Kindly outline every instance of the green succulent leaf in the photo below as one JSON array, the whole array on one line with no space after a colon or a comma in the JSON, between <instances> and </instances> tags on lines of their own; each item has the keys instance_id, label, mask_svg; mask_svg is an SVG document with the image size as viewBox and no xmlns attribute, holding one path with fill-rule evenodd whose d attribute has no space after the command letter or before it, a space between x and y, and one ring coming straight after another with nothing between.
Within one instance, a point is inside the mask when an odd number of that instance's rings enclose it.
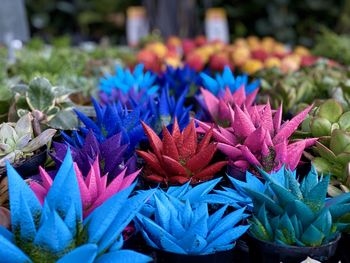
<instances>
[{"instance_id":1,"label":"green succulent leaf","mask_svg":"<svg viewBox=\"0 0 350 263\"><path fill-rule=\"evenodd\" d=\"M343 152L346 147L350 144L350 133L347 132L342 130L334 130L332 133L332 134L330 142L330 148L332 152L336 155L337 155Z\"/></svg>"},{"instance_id":2,"label":"green succulent leaf","mask_svg":"<svg viewBox=\"0 0 350 263\"><path fill-rule=\"evenodd\" d=\"M312 135L316 137L326 136L331 134L332 124L329 120L328 120L324 118L317 117L313 118L310 124L310 127Z\"/></svg>"},{"instance_id":3,"label":"green succulent leaf","mask_svg":"<svg viewBox=\"0 0 350 263\"><path fill-rule=\"evenodd\" d=\"M55 106L55 94L52 89L52 87L50 83L47 79L43 78L35 78L29 83L29 87L27 93L27 102L31 110L38 110L42 112L44 112L51 108Z\"/></svg>"},{"instance_id":4,"label":"green succulent leaf","mask_svg":"<svg viewBox=\"0 0 350 263\"><path fill-rule=\"evenodd\" d=\"M343 111L342 105L335 100L333 99L329 99L331 100L328 100L321 105L320 106L318 110L318 114L317 115L322 118L326 119L332 123L337 122L341 115L342 115Z\"/></svg>"},{"instance_id":5,"label":"green succulent leaf","mask_svg":"<svg viewBox=\"0 0 350 263\"><path fill-rule=\"evenodd\" d=\"M340 126L340 129L348 131L350 131L350 111L346 112L345 112L340 118L338 122Z\"/></svg>"}]
</instances>

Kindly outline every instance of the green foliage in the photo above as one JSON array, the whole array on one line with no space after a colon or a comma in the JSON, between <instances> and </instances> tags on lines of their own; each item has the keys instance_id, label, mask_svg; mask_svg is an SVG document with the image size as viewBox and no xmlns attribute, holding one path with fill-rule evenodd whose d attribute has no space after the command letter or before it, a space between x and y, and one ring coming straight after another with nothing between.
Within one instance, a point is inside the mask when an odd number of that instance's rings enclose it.
<instances>
[{"instance_id":1,"label":"green foliage","mask_svg":"<svg viewBox=\"0 0 350 263\"><path fill-rule=\"evenodd\" d=\"M338 62L345 65L350 65L350 48L349 50L350 42L350 35L339 35L332 31L325 28L321 30L321 32L316 39L316 44L312 52L316 55L322 56L333 59Z\"/></svg>"}]
</instances>

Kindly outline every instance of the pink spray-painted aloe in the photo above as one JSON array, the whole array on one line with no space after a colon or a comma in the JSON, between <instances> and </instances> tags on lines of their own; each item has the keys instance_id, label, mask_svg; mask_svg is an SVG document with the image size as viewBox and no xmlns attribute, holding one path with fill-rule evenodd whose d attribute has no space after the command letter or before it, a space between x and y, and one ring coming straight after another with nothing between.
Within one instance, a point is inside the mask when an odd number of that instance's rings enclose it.
<instances>
[{"instance_id":1,"label":"pink spray-painted aloe","mask_svg":"<svg viewBox=\"0 0 350 263\"><path fill-rule=\"evenodd\" d=\"M139 170L126 176L126 168L107 185L107 175L101 176L98 156L91 166L88 175L84 178L77 164L74 162L74 168L77 178L79 186L81 197L84 214L82 214L86 217L96 208L113 195L131 185L141 170ZM34 180L30 182L30 186L35 193L41 203L43 203L53 181L50 175L41 167L39 167L41 183L36 182Z\"/></svg>"},{"instance_id":2,"label":"pink spray-painted aloe","mask_svg":"<svg viewBox=\"0 0 350 263\"><path fill-rule=\"evenodd\" d=\"M227 128L217 127L213 132L213 137L218 142L218 149L228 156L231 165L241 171L245 171L253 166L258 166L263 167L265 171L277 171L283 164L287 165L289 169L294 170L299 163L304 149L312 145L316 142L317 138L312 138L301 140L291 142L290 137L305 118L312 107L311 105L297 115L292 119L282 124L282 104L277 111L273 113L269 102L265 105L252 106L248 108L244 105L241 107L237 105L229 106L231 126ZM209 130L212 126L197 120L201 130Z\"/></svg>"},{"instance_id":3,"label":"pink spray-painted aloe","mask_svg":"<svg viewBox=\"0 0 350 263\"><path fill-rule=\"evenodd\" d=\"M244 105L250 107L253 103L258 92L258 89L254 90L253 92L246 96L245 87L243 84L238 90L232 93L228 87L225 89L225 93L221 96L217 97L207 89L201 88L201 93L204 100L204 103L209 114L211 118L211 120L222 127L229 127L231 120L230 115L230 111L229 107L235 105L240 107Z\"/></svg>"}]
</instances>

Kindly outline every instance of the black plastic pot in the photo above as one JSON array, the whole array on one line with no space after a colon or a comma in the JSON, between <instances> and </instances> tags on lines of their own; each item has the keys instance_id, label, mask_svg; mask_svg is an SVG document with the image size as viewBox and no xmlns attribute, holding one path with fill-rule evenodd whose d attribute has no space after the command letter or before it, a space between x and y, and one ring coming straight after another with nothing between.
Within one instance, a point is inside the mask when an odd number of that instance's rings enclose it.
<instances>
[{"instance_id":1,"label":"black plastic pot","mask_svg":"<svg viewBox=\"0 0 350 263\"><path fill-rule=\"evenodd\" d=\"M287 246L281 245L266 241L260 240L249 235L248 241L250 262L253 263L281 263L279 262L287 263L291 263L300 262L304 260L308 257L323 262L323 263L330 262L335 255L337 248L341 235L340 235L333 241L328 244L317 247L309 247Z\"/></svg>"},{"instance_id":2,"label":"black plastic pot","mask_svg":"<svg viewBox=\"0 0 350 263\"><path fill-rule=\"evenodd\" d=\"M15 165L13 165L16 170L24 179L28 179L29 177L39 173L39 166L44 164L47 158L47 148L45 145L40 152L32 156L26 160L25 160L19 164ZM4 175L2 176L7 176L6 169L5 167L0 170L0 174Z\"/></svg>"},{"instance_id":3,"label":"black plastic pot","mask_svg":"<svg viewBox=\"0 0 350 263\"><path fill-rule=\"evenodd\" d=\"M233 250L224 251L222 252L218 252L214 254L204 255L186 255L173 253L159 250L156 250L155 254L156 258L155 262L160 263L223 263L242 262L240 261L235 261L234 258Z\"/></svg>"},{"instance_id":4,"label":"black plastic pot","mask_svg":"<svg viewBox=\"0 0 350 263\"><path fill-rule=\"evenodd\" d=\"M343 233L339 243L337 254L338 254L341 261L342 262L346 262L346 263L350 262L350 234L344 233Z\"/></svg>"}]
</instances>

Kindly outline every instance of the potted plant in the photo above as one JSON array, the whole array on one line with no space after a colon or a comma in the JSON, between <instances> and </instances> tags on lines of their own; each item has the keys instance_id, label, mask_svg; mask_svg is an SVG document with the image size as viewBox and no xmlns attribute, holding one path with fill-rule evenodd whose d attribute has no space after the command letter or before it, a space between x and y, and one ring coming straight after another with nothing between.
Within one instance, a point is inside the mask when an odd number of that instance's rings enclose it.
<instances>
[{"instance_id":1,"label":"potted plant","mask_svg":"<svg viewBox=\"0 0 350 263\"><path fill-rule=\"evenodd\" d=\"M298 165L304 149L312 145L316 142L317 138L311 138L292 142L290 138L293 133L304 119L312 107L308 107L289 121L282 124L282 106L275 112L272 111L269 102L265 105L256 105L248 108L235 105L233 109L229 106L230 110L231 126L227 128L214 128L213 135L214 139L218 142L218 149L224 153L229 159L229 166L233 169L228 173L234 176L241 176L247 170L254 171L256 166L262 167L269 172L279 170L283 164L287 165L290 169L294 170ZM211 125L197 120L197 122L202 130L207 131L211 129ZM257 171L254 172L259 175Z\"/></svg>"},{"instance_id":2,"label":"potted plant","mask_svg":"<svg viewBox=\"0 0 350 263\"><path fill-rule=\"evenodd\" d=\"M56 129L47 129L35 137L33 133L33 128L32 124L33 118L30 112L22 117L15 123L4 123L0 124L0 142L2 145L0 152L0 167L3 167L1 173L5 172L4 166L6 161L13 163L17 170L18 170L24 173L22 175L26 177L36 172L39 165L45 162L47 156L46 151L47 150L42 148L49 143L56 132Z\"/></svg>"},{"instance_id":3,"label":"potted plant","mask_svg":"<svg viewBox=\"0 0 350 263\"><path fill-rule=\"evenodd\" d=\"M139 224L140 230L147 244L155 250L157 257L157 262L232 262L233 256L232 250L235 246L235 242L242 234L246 232L249 226L245 225L237 225L247 216L242 209L236 210L232 212L227 212L227 205L212 213L209 212L208 204L204 202L194 203L191 204L189 200L182 201L168 194L160 189L154 197L155 201L154 212L151 216L147 216L140 214L137 216Z\"/></svg>"},{"instance_id":4,"label":"potted plant","mask_svg":"<svg viewBox=\"0 0 350 263\"><path fill-rule=\"evenodd\" d=\"M219 172L227 163L226 161L221 161L211 164L214 155L217 147L216 143L210 142L213 130L209 130L198 144L198 136L195 129L194 121L192 120L181 133L176 118L173 127L172 134L164 125L162 132L163 137L161 140L158 136L149 126L143 122L142 123L145 132L150 142L151 151L147 151L136 150L137 154L145 160L146 164L144 171L144 178L150 181L167 185L170 184L183 184L189 181L193 184L209 180L213 178L215 174Z\"/></svg>"},{"instance_id":5,"label":"potted plant","mask_svg":"<svg viewBox=\"0 0 350 263\"><path fill-rule=\"evenodd\" d=\"M0 234L1 256L12 262L41 262L45 261L54 262L74 262L81 259L85 262L110 261L117 262L121 260L128 262L150 262L150 258L136 252L122 249L123 241L121 233L153 192L149 191L128 198L133 189L135 184L112 196L92 212L89 217L83 220L82 202L80 196L78 181L74 171L71 155L69 150L65 159L56 176L42 206L34 193L27 184L13 168L10 164L7 164L10 196L11 218L12 232L2 229Z\"/></svg>"},{"instance_id":6,"label":"potted plant","mask_svg":"<svg viewBox=\"0 0 350 263\"><path fill-rule=\"evenodd\" d=\"M282 184L273 178L273 176L261 170L260 171L265 180L269 183L269 189L264 192L246 188L246 191L253 200L254 207L252 217L248 221L251 225L249 232L249 249L252 262L297 262L302 260L309 256L317 260L324 261L329 260L335 254L340 236L341 226L336 222L334 212L335 205L343 211L346 207L338 200L326 199L330 176L319 177L313 168L299 185L296 176L289 170L284 170L284 179L286 183ZM350 193L342 198L350 198ZM272 191L273 195L269 192Z\"/></svg>"}]
</instances>

